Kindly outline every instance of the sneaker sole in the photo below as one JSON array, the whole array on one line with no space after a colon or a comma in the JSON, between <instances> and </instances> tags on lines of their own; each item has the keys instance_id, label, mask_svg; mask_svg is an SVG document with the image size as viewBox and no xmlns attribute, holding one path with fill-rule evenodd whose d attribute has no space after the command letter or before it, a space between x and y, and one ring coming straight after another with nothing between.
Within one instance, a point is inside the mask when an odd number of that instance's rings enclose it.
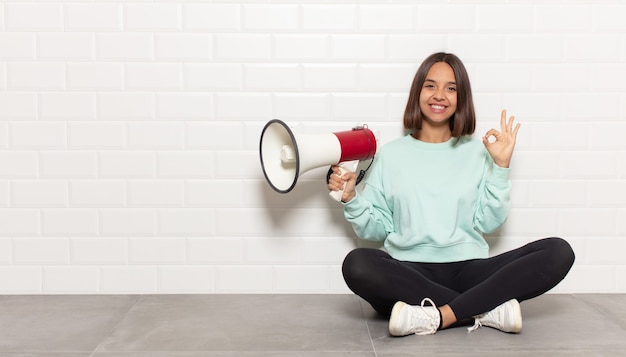
<instances>
[{"instance_id":1,"label":"sneaker sole","mask_svg":"<svg viewBox=\"0 0 626 357\"><path fill-rule=\"evenodd\" d=\"M401 301L399 301L394 304L391 314L389 322L389 333L393 336L405 336L400 331L398 326L397 326L399 318L400 312L402 308L407 304Z\"/></svg>"}]
</instances>

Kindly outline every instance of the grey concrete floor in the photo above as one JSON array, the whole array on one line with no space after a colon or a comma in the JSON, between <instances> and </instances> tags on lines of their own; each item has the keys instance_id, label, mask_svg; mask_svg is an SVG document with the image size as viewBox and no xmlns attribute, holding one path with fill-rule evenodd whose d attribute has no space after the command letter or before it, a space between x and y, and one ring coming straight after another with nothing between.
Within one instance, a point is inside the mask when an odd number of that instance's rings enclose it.
<instances>
[{"instance_id":1,"label":"grey concrete floor","mask_svg":"<svg viewBox=\"0 0 626 357\"><path fill-rule=\"evenodd\" d=\"M0 356L15 357L89 356L102 357L160 357L241 356L282 357L291 356L322 357L349 356L353 357L396 356L540 356L626 356L626 295L612 294L548 294L522 303L524 325L521 335L512 335L484 327L470 334L462 327L445 330L429 336L389 337L387 329L387 321L376 314L369 305L354 295L138 295L0 296Z\"/></svg>"}]
</instances>

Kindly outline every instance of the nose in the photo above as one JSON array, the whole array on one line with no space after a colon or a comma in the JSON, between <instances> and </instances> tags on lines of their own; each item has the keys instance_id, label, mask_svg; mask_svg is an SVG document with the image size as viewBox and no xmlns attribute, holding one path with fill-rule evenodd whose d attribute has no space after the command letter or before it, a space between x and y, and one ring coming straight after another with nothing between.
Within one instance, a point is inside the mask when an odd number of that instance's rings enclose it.
<instances>
[{"instance_id":1,"label":"nose","mask_svg":"<svg viewBox=\"0 0 626 357\"><path fill-rule=\"evenodd\" d=\"M443 89L437 89L434 94L433 97L435 100L441 101L445 99L445 94Z\"/></svg>"}]
</instances>

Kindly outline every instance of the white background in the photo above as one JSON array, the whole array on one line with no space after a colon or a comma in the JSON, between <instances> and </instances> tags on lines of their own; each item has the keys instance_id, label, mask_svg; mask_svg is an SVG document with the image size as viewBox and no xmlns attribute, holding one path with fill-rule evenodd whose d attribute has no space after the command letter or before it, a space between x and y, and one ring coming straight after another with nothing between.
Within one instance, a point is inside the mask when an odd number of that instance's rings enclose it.
<instances>
[{"instance_id":1,"label":"white background","mask_svg":"<svg viewBox=\"0 0 626 357\"><path fill-rule=\"evenodd\" d=\"M504 228L490 239L493 254L545 236L561 236L571 243L578 257L570 275L553 292L626 292L626 3L622 1L14 1L0 2L0 294L218 293L348 293L340 273L341 260L351 248L370 244L357 241L343 218L341 207L327 196L323 168L303 174L295 190L285 196L272 191L263 178L257 150L262 127L271 118L280 118L302 133L331 133L365 123L380 133L380 145L402 135L401 119L412 78L420 62L433 51L455 52L466 64L472 81L479 124L477 135L498 124L500 111L504 107L522 123L512 169L514 209Z\"/></svg>"}]
</instances>

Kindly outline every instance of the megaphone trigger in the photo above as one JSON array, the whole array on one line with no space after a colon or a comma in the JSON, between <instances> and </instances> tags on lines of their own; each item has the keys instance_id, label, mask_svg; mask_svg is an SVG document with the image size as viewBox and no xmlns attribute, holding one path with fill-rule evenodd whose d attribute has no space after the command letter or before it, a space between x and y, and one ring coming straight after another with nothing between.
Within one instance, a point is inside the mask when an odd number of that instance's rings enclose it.
<instances>
[{"instance_id":1,"label":"megaphone trigger","mask_svg":"<svg viewBox=\"0 0 626 357\"><path fill-rule=\"evenodd\" d=\"M343 176L347 172L355 172L359 164L359 160L353 160L351 161L341 162L337 164L341 173L340 176ZM346 183L344 182L343 189L336 191L330 191L329 194L332 198L339 202L341 201L345 188Z\"/></svg>"}]
</instances>

